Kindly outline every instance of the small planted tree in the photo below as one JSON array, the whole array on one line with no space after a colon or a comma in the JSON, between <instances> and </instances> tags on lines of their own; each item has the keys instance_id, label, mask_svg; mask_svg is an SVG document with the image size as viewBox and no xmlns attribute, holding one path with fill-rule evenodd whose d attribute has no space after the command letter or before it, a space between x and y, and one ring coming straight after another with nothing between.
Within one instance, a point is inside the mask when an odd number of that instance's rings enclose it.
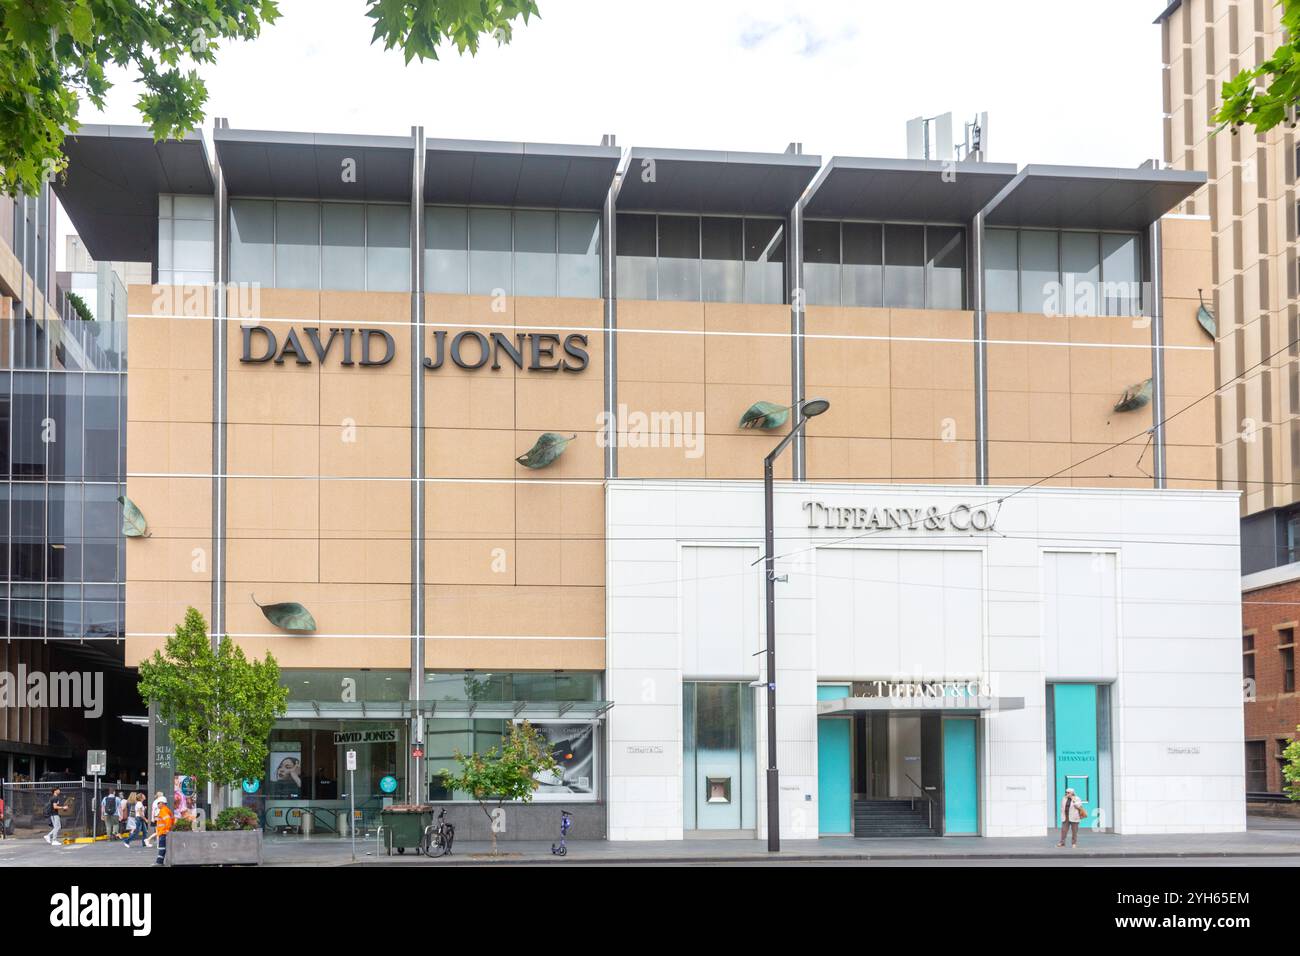
<instances>
[{"instance_id":1,"label":"small planted tree","mask_svg":"<svg viewBox=\"0 0 1300 956\"><path fill-rule=\"evenodd\" d=\"M262 661L249 661L229 637L222 637L214 650L203 615L191 607L162 650L140 664L139 692L144 699L157 707L160 715L168 724L178 770L222 787L264 774L272 725L287 710L287 689L281 686L279 666L269 651Z\"/></svg>"},{"instance_id":2,"label":"small planted tree","mask_svg":"<svg viewBox=\"0 0 1300 956\"><path fill-rule=\"evenodd\" d=\"M491 827L495 810L499 810L507 800L529 803L540 784L535 775L555 772L558 765L545 738L527 721L512 725L499 747L492 747L485 753L464 754L456 750L453 755L460 771L443 770L442 775L447 789L468 793L475 799L489 820L493 856L498 853L496 830Z\"/></svg>"}]
</instances>

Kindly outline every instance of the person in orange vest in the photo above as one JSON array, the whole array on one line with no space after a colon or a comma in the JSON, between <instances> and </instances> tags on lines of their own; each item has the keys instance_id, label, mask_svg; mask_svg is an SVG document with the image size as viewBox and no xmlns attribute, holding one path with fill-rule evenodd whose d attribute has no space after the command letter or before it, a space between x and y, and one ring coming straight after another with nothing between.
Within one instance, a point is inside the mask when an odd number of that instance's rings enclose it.
<instances>
[{"instance_id":1,"label":"person in orange vest","mask_svg":"<svg viewBox=\"0 0 1300 956\"><path fill-rule=\"evenodd\" d=\"M172 828L174 820L174 815L164 796L158 804L156 814L156 833L158 852L154 865L164 865L167 847L167 837Z\"/></svg>"}]
</instances>

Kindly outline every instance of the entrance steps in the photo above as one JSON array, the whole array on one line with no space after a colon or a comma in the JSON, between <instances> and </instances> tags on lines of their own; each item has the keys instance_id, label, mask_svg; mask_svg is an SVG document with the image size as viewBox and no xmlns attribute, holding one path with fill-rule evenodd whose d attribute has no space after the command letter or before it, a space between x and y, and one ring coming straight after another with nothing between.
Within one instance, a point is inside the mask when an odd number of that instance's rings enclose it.
<instances>
[{"instance_id":1,"label":"entrance steps","mask_svg":"<svg viewBox=\"0 0 1300 956\"><path fill-rule=\"evenodd\" d=\"M886 838L929 837L937 835L929 826L929 813L926 800L892 799L861 799L854 801L853 810L854 836L860 838Z\"/></svg>"}]
</instances>

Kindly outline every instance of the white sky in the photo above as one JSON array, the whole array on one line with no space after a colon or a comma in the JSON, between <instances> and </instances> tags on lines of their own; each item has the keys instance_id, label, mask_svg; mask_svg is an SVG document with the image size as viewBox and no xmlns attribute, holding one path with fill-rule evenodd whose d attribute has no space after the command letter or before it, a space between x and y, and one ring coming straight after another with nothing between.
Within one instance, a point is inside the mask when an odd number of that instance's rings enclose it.
<instances>
[{"instance_id":1,"label":"white sky","mask_svg":"<svg viewBox=\"0 0 1300 956\"><path fill-rule=\"evenodd\" d=\"M208 120L223 115L237 128L407 135L412 125L423 125L427 137L597 144L604 133L615 133L620 146L781 151L795 139L811 154L905 156L905 120L952 111L958 139L964 122L980 110L990 112L989 159L1023 165L1030 162L1131 166L1161 155L1160 30L1151 23L1165 0L858 0L854 2L763 0L540 0L542 17L519 29L508 47L489 41L474 59L448 50L441 61L404 65L401 53L372 46L364 0L281 0L282 18L255 42L224 46L215 65L201 69L209 88ZM81 111L84 123L137 124L136 89L118 72L105 112Z\"/></svg>"}]
</instances>

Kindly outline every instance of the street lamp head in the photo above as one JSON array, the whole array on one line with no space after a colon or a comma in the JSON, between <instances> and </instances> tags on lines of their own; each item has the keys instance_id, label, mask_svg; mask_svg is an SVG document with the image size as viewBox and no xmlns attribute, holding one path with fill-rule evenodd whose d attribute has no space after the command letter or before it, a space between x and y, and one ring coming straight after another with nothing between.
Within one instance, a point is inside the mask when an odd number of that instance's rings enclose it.
<instances>
[{"instance_id":1,"label":"street lamp head","mask_svg":"<svg viewBox=\"0 0 1300 956\"><path fill-rule=\"evenodd\" d=\"M815 398L804 401L800 407L801 414L805 418L809 418L817 416L827 411L830 405L829 401L821 398Z\"/></svg>"}]
</instances>

